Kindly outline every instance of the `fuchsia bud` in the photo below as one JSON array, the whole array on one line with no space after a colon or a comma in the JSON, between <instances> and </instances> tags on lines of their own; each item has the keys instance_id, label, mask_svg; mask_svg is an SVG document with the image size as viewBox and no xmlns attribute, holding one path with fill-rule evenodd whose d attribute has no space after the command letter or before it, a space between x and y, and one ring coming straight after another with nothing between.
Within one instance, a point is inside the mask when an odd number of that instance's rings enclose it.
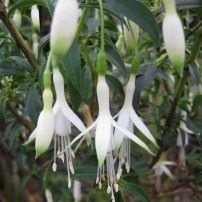
<instances>
[{"instance_id":1,"label":"fuchsia bud","mask_svg":"<svg viewBox=\"0 0 202 202\"><path fill-rule=\"evenodd\" d=\"M78 6L77 0L58 0L54 13L52 24L51 28L50 39L51 50L54 55L59 56L63 56L67 51L73 42L77 27L77 23L79 16L80 12Z\"/></svg>"},{"instance_id":2,"label":"fuchsia bud","mask_svg":"<svg viewBox=\"0 0 202 202\"><path fill-rule=\"evenodd\" d=\"M164 0L165 10L165 16L163 22L163 36L166 50L169 58L174 67L176 68L180 75L182 75L183 71L184 64L185 58L185 40L183 28L182 24L178 15L176 11L175 2L174 0Z\"/></svg>"}]
</instances>

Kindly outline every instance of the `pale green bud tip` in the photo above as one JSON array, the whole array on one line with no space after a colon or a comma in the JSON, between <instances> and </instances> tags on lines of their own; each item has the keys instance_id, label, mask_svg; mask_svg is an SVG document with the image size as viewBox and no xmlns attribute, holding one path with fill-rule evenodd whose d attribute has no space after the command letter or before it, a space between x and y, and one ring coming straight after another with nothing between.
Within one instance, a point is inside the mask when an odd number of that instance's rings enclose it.
<instances>
[{"instance_id":1,"label":"pale green bud tip","mask_svg":"<svg viewBox=\"0 0 202 202\"><path fill-rule=\"evenodd\" d=\"M169 58L174 67L175 67L180 74L181 75L183 71L185 58L185 39L183 27L178 15L177 14L174 14L170 15L166 15L163 22L163 36L166 50Z\"/></svg>"},{"instance_id":2,"label":"pale green bud tip","mask_svg":"<svg viewBox=\"0 0 202 202\"><path fill-rule=\"evenodd\" d=\"M53 55L60 56L64 56L71 45L74 39L77 28L78 20L80 13L77 0L58 0L58 2L55 9L53 18L52 23L50 37L50 44Z\"/></svg>"},{"instance_id":3,"label":"pale green bud tip","mask_svg":"<svg viewBox=\"0 0 202 202\"><path fill-rule=\"evenodd\" d=\"M102 50L100 50L97 57L97 62L96 66L98 74L101 75L105 75L107 68L107 58L106 53Z\"/></svg>"},{"instance_id":4,"label":"pale green bud tip","mask_svg":"<svg viewBox=\"0 0 202 202\"><path fill-rule=\"evenodd\" d=\"M44 110L52 110L53 96L51 89L47 88L45 88L43 92L43 98Z\"/></svg>"}]
</instances>

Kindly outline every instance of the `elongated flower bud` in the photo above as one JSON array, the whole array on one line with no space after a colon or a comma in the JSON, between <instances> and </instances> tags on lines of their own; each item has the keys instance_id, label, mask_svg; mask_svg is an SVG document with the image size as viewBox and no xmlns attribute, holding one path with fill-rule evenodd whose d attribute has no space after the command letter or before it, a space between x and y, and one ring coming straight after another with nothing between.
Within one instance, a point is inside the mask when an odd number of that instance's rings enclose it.
<instances>
[{"instance_id":1,"label":"elongated flower bud","mask_svg":"<svg viewBox=\"0 0 202 202\"><path fill-rule=\"evenodd\" d=\"M43 109L40 114L38 120L36 130L36 140L35 145L36 153L36 157L40 156L40 155L46 151L49 146L51 142L54 131L54 117L52 109L52 105L53 97L52 93L50 89L45 89L43 93L43 99L44 105Z\"/></svg>"},{"instance_id":2,"label":"elongated flower bud","mask_svg":"<svg viewBox=\"0 0 202 202\"><path fill-rule=\"evenodd\" d=\"M132 21L128 20L127 27L124 25L124 31L123 29L124 33L124 36L126 47L129 51L136 51L137 47L137 44L139 36L139 26Z\"/></svg>"},{"instance_id":3,"label":"elongated flower bud","mask_svg":"<svg viewBox=\"0 0 202 202\"><path fill-rule=\"evenodd\" d=\"M14 14L13 17L13 21L16 27L19 29L22 23L22 16L20 10L16 9Z\"/></svg>"},{"instance_id":4,"label":"elongated flower bud","mask_svg":"<svg viewBox=\"0 0 202 202\"><path fill-rule=\"evenodd\" d=\"M173 0L164 0L165 8L165 17L163 21L163 36L166 50L169 58L172 63L177 70L180 75L182 75L183 71L185 56L185 40L183 28L182 24L178 15L176 11L175 5L175 1Z\"/></svg>"},{"instance_id":5,"label":"elongated flower bud","mask_svg":"<svg viewBox=\"0 0 202 202\"><path fill-rule=\"evenodd\" d=\"M40 25L39 14L39 10L37 6L38 5L33 5L31 8L31 17L32 23L35 29L38 30L40 29Z\"/></svg>"},{"instance_id":6,"label":"elongated flower bud","mask_svg":"<svg viewBox=\"0 0 202 202\"><path fill-rule=\"evenodd\" d=\"M51 28L50 39L51 50L54 55L59 56L63 56L67 51L71 45L74 38L77 27L77 23L79 15L79 10L77 0L58 0L58 2L55 9Z\"/></svg>"}]
</instances>

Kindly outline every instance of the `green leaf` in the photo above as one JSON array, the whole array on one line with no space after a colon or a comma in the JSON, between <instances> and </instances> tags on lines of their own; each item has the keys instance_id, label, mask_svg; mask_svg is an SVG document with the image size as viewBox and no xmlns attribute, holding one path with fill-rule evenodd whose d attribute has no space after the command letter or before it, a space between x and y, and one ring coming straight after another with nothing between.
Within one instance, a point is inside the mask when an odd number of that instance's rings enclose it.
<instances>
[{"instance_id":1,"label":"green leaf","mask_svg":"<svg viewBox=\"0 0 202 202\"><path fill-rule=\"evenodd\" d=\"M191 8L202 7L202 1L200 0L176 0L176 4L178 8L183 9Z\"/></svg>"},{"instance_id":2,"label":"green leaf","mask_svg":"<svg viewBox=\"0 0 202 202\"><path fill-rule=\"evenodd\" d=\"M75 179L77 179L81 181L95 181L96 179L97 166L93 165L83 165L82 167L82 165L78 167L75 170Z\"/></svg>"},{"instance_id":3,"label":"green leaf","mask_svg":"<svg viewBox=\"0 0 202 202\"><path fill-rule=\"evenodd\" d=\"M107 55L108 60L119 70L121 74L125 76L126 74L126 69L123 61L121 57L118 52L118 51L113 43L108 44L110 43L108 43L106 47L105 45L105 51Z\"/></svg>"},{"instance_id":4,"label":"green leaf","mask_svg":"<svg viewBox=\"0 0 202 202\"><path fill-rule=\"evenodd\" d=\"M202 95L198 95L196 96L195 97L193 103L193 111L198 111L202 110Z\"/></svg>"},{"instance_id":5,"label":"green leaf","mask_svg":"<svg viewBox=\"0 0 202 202\"><path fill-rule=\"evenodd\" d=\"M36 123L38 118L38 116L42 106L41 105L41 100L38 92L36 88L37 87L34 87L30 88L27 94L26 98L25 109L27 113L34 123Z\"/></svg>"},{"instance_id":6,"label":"green leaf","mask_svg":"<svg viewBox=\"0 0 202 202\"><path fill-rule=\"evenodd\" d=\"M110 87L111 88L116 92L123 96L124 96L124 91L122 86L119 80L115 77L111 75L106 75L106 80L108 84Z\"/></svg>"},{"instance_id":7,"label":"green leaf","mask_svg":"<svg viewBox=\"0 0 202 202\"><path fill-rule=\"evenodd\" d=\"M131 167L134 171L135 175L143 175L149 171L149 167L147 163L143 161L139 160L141 161L139 161L133 158L131 158Z\"/></svg>"},{"instance_id":8,"label":"green leaf","mask_svg":"<svg viewBox=\"0 0 202 202\"><path fill-rule=\"evenodd\" d=\"M190 167L200 169L202 169L202 153L191 153L193 154L189 154L187 157L187 161Z\"/></svg>"},{"instance_id":9,"label":"green leaf","mask_svg":"<svg viewBox=\"0 0 202 202\"><path fill-rule=\"evenodd\" d=\"M79 91L75 88L71 82L66 83L68 84L68 90L70 97L71 103L73 110L74 110L78 109L81 103L81 97Z\"/></svg>"},{"instance_id":10,"label":"green leaf","mask_svg":"<svg viewBox=\"0 0 202 202\"><path fill-rule=\"evenodd\" d=\"M146 193L141 187L134 183L125 181L126 180L121 179L119 182L120 187L124 189L126 191L130 193L137 201L144 202L149 202L149 199L147 194Z\"/></svg>"},{"instance_id":11,"label":"green leaf","mask_svg":"<svg viewBox=\"0 0 202 202\"><path fill-rule=\"evenodd\" d=\"M27 59L24 58L19 56L12 56L8 58L13 61L18 67L19 65L19 68L22 68L30 72L30 73L33 72L33 68L32 67L27 60Z\"/></svg>"},{"instance_id":12,"label":"green leaf","mask_svg":"<svg viewBox=\"0 0 202 202\"><path fill-rule=\"evenodd\" d=\"M153 64L148 64L146 65L145 65L140 69L141 73L137 76L136 81L136 87L134 95L134 105L137 107L139 100L140 93L142 90L143 89L151 84L156 77L158 72L157 67Z\"/></svg>"},{"instance_id":13,"label":"green leaf","mask_svg":"<svg viewBox=\"0 0 202 202\"><path fill-rule=\"evenodd\" d=\"M68 79L77 90L79 93L80 89L80 82L81 68L80 57L80 53L79 44L75 41L74 41L68 52L64 57L63 62L63 64L65 68Z\"/></svg>"},{"instance_id":14,"label":"green leaf","mask_svg":"<svg viewBox=\"0 0 202 202\"><path fill-rule=\"evenodd\" d=\"M159 40L159 36L157 24L156 25L155 19L152 13L148 10L146 6L144 6L141 2L134 0L111 0L106 3L106 5L107 9L116 14L123 15L121 16L126 17L129 19L133 21L141 27L144 31L148 33L151 38L152 38L157 44Z\"/></svg>"},{"instance_id":15,"label":"green leaf","mask_svg":"<svg viewBox=\"0 0 202 202\"><path fill-rule=\"evenodd\" d=\"M13 61L7 59L5 60L0 61L0 76L10 76L15 75L19 73L23 70L23 68L16 65L15 65Z\"/></svg>"},{"instance_id":16,"label":"green leaf","mask_svg":"<svg viewBox=\"0 0 202 202\"><path fill-rule=\"evenodd\" d=\"M74 177L79 180L82 181L94 181L96 180L97 168L97 161L95 156L89 155L91 156L85 155L88 157L81 161L80 160L80 165L75 169L75 173Z\"/></svg>"},{"instance_id":17,"label":"green leaf","mask_svg":"<svg viewBox=\"0 0 202 202\"><path fill-rule=\"evenodd\" d=\"M189 65L188 70L189 68L189 73L191 77L191 80L193 84L198 85L200 84L200 73L197 68L197 67L193 65Z\"/></svg>"},{"instance_id":18,"label":"green leaf","mask_svg":"<svg viewBox=\"0 0 202 202\"><path fill-rule=\"evenodd\" d=\"M17 9L21 10L22 9L29 8L33 5L37 5L46 6L45 2L42 0L18 0L20 1L15 1L17 2L13 4L9 9L9 15Z\"/></svg>"},{"instance_id":19,"label":"green leaf","mask_svg":"<svg viewBox=\"0 0 202 202\"><path fill-rule=\"evenodd\" d=\"M86 69L82 69L81 72L82 72L81 75L80 91L82 101L83 101L87 102L92 93L92 81L91 74L89 70L85 68Z\"/></svg>"}]
</instances>

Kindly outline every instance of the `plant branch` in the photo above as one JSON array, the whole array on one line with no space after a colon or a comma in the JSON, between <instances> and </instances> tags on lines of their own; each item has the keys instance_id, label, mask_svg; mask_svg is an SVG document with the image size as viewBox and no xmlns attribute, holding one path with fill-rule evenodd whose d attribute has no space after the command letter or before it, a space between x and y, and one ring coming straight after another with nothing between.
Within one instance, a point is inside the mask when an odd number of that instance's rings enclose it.
<instances>
[{"instance_id":1,"label":"plant branch","mask_svg":"<svg viewBox=\"0 0 202 202\"><path fill-rule=\"evenodd\" d=\"M19 123L21 123L30 133L32 130L32 128L29 122L20 115L13 106L12 106L9 102L7 106L10 111L14 116Z\"/></svg>"},{"instance_id":2,"label":"plant branch","mask_svg":"<svg viewBox=\"0 0 202 202\"><path fill-rule=\"evenodd\" d=\"M2 0L0 0L0 19L1 19L3 23L6 27L15 41L22 51L27 59L34 69L39 69L39 64L34 55L27 42L25 41L20 33L15 26L10 20L8 16L8 14L4 5L4 1Z\"/></svg>"}]
</instances>

